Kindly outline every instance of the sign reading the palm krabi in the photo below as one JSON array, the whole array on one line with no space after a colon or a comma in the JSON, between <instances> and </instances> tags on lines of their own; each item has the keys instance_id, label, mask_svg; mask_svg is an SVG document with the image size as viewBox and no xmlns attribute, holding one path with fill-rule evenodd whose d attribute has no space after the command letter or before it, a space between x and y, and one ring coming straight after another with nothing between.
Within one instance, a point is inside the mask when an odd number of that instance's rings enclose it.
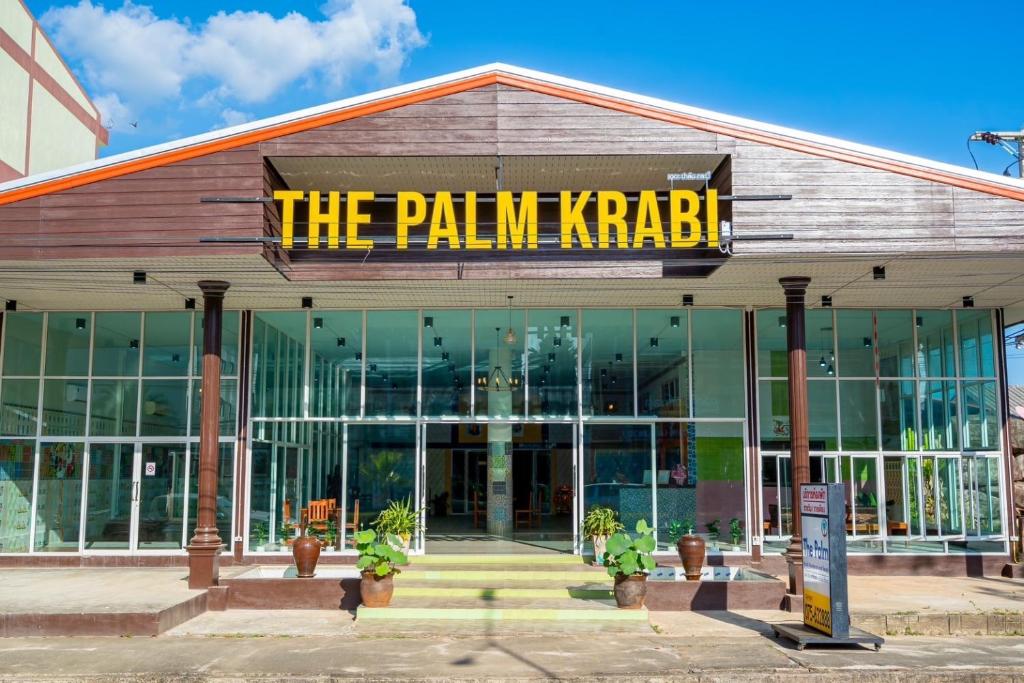
<instances>
[{"instance_id":1,"label":"sign reading the palm krabi","mask_svg":"<svg viewBox=\"0 0 1024 683\"><path fill-rule=\"evenodd\" d=\"M835 638L849 637L849 625L845 515L845 496L842 484L802 484L800 492L800 509L802 524L804 603L804 624Z\"/></svg>"},{"instance_id":2,"label":"sign reading the palm krabi","mask_svg":"<svg viewBox=\"0 0 1024 683\"><path fill-rule=\"evenodd\" d=\"M382 248L397 251L497 253L551 250L569 252L693 250L698 247L718 248L720 240L717 190L707 188L699 193L692 190L645 190L629 193L610 190L564 191L553 193L499 191L491 194L401 191L393 194L378 194L372 191L326 191L280 190L273 192L279 214L282 249L364 251Z\"/></svg>"}]
</instances>

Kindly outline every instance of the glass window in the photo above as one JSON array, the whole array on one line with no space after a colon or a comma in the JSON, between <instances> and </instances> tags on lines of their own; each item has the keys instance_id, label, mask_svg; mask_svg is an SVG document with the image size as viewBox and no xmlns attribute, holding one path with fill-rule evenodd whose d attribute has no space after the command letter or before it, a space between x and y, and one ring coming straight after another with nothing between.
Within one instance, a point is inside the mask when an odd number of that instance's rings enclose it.
<instances>
[{"instance_id":1,"label":"glass window","mask_svg":"<svg viewBox=\"0 0 1024 683\"><path fill-rule=\"evenodd\" d=\"M839 384L842 447L844 451L865 450L874 450L878 449L877 425L876 386L874 380L841 380Z\"/></svg>"},{"instance_id":2,"label":"glass window","mask_svg":"<svg viewBox=\"0 0 1024 683\"><path fill-rule=\"evenodd\" d=\"M877 465L875 457L855 457L843 456L841 460L842 480L848 484L847 495L847 533L858 536L874 536L880 534Z\"/></svg>"},{"instance_id":3,"label":"glass window","mask_svg":"<svg viewBox=\"0 0 1024 683\"><path fill-rule=\"evenodd\" d=\"M303 417L303 408L305 347L307 316L305 312L286 312L282 313L257 313L254 317L253 362L253 400L252 405L254 417Z\"/></svg>"},{"instance_id":4,"label":"glass window","mask_svg":"<svg viewBox=\"0 0 1024 683\"><path fill-rule=\"evenodd\" d=\"M522 309L513 309L511 326L517 337L517 343L510 345L503 340L509 325L507 309L477 310L475 314L475 365L473 379L477 384L475 391L475 415L492 417L521 416L524 412L525 384L524 380L525 314ZM508 377L502 386L498 384L498 366ZM539 381L539 375L531 375L530 383ZM511 391L507 390L511 383Z\"/></svg>"},{"instance_id":5,"label":"glass window","mask_svg":"<svg viewBox=\"0 0 1024 683\"><path fill-rule=\"evenodd\" d=\"M89 371L89 349L91 329L91 315L87 313L50 313L47 317L47 332L45 373L50 376L86 376Z\"/></svg>"},{"instance_id":6,"label":"glass window","mask_svg":"<svg viewBox=\"0 0 1024 683\"><path fill-rule=\"evenodd\" d=\"M760 384L760 402L759 406L762 449L788 450L790 446L790 428L788 394L788 380L761 380ZM836 383L832 381L808 381L808 425L809 447L811 451L838 450L838 429L836 413Z\"/></svg>"},{"instance_id":7,"label":"glass window","mask_svg":"<svg viewBox=\"0 0 1024 683\"><path fill-rule=\"evenodd\" d=\"M530 309L529 314L529 338L528 342L529 364L529 399L531 416L574 416L578 414L577 375L577 363L578 343L576 314L574 310Z\"/></svg>"},{"instance_id":8,"label":"glass window","mask_svg":"<svg viewBox=\"0 0 1024 683\"><path fill-rule=\"evenodd\" d=\"M633 415L633 311L629 309L589 310L583 312L582 328L584 332L583 345L583 415ZM638 348L645 347L652 351L660 348L661 331L638 343ZM666 328L671 329L668 318Z\"/></svg>"},{"instance_id":9,"label":"glass window","mask_svg":"<svg viewBox=\"0 0 1024 683\"><path fill-rule=\"evenodd\" d=\"M85 534L85 549L124 550L129 548L130 537L133 481L134 444L97 444L90 446Z\"/></svg>"},{"instance_id":10,"label":"glass window","mask_svg":"<svg viewBox=\"0 0 1024 683\"><path fill-rule=\"evenodd\" d=\"M315 312L312 318L310 335L311 353L310 415L316 417L357 417L360 413L360 390L362 378L362 312Z\"/></svg>"},{"instance_id":11,"label":"glass window","mask_svg":"<svg viewBox=\"0 0 1024 683\"><path fill-rule=\"evenodd\" d=\"M188 401L187 396L188 382L183 380L143 380L140 421L142 436L185 436L187 432Z\"/></svg>"},{"instance_id":12,"label":"glass window","mask_svg":"<svg viewBox=\"0 0 1024 683\"><path fill-rule=\"evenodd\" d=\"M79 546L82 485L84 461L84 445L80 443L60 443L42 443L39 464L34 547L35 551L54 552L78 552Z\"/></svg>"},{"instance_id":13,"label":"glass window","mask_svg":"<svg viewBox=\"0 0 1024 683\"><path fill-rule=\"evenodd\" d=\"M879 384L879 390L882 442L882 449L888 451L911 451L918 450L918 444L915 413L916 403L914 388L916 383L911 380L881 380Z\"/></svg>"},{"instance_id":14,"label":"glass window","mask_svg":"<svg viewBox=\"0 0 1024 683\"><path fill-rule=\"evenodd\" d=\"M234 471L234 443L219 443L218 482L216 504L216 524L220 538L229 549L232 545L232 511ZM198 522L199 449L196 444L190 451L189 513L186 524L186 536L190 538Z\"/></svg>"},{"instance_id":15,"label":"glass window","mask_svg":"<svg viewBox=\"0 0 1024 683\"><path fill-rule=\"evenodd\" d=\"M644 424L622 425L585 424L583 445L584 469L583 503L585 512L598 505L615 510L626 529L632 531L640 519L645 519L652 524L652 490L654 479L651 467L651 426ZM695 496L692 489L688 489L693 500L695 505Z\"/></svg>"},{"instance_id":16,"label":"glass window","mask_svg":"<svg viewBox=\"0 0 1024 683\"><path fill-rule=\"evenodd\" d=\"M655 425L655 474L653 478L656 490L658 519L657 530L659 548L673 550L681 534L683 523L696 524L697 508L696 427L695 423L663 422Z\"/></svg>"},{"instance_id":17,"label":"glass window","mask_svg":"<svg viewBox=\"0 0 1024 683\"><path fill-rule=\"evenodd\" d=\"M43 400L43 415L42 434L60 436L85 436L86 411L88 392L88 379L48 379L44 381Z\"/></svg>"},{"instance_id":18,"label":"glass window","mask_svg":"<svg viewBox=\"0 0 1024 683\"><path fill-rule=\"evenodd\" d=\"M272 531L277 528L272 497L273 483L272 479L274 471L273 462L273 444L268 441L260 441L253 439L251 449L249 532L249 550L257 552L267 551L271 539Z\"/></svg>"},{"instance_id":19,"label":"glass window","mask_svg":"<svg viewBox=\"0 0 1024 683\"><path fill-rule=\"evenodd\" d=\"M965 514L967 521L966 534L971 535L993 535L1001 533L1001 508L999 486L999 459L995 457L964 457L962 461Z\"/></svg>"},{"instance_id":20,"label":"glass window","mask_svg":"<svg viewBox=\"0 0 1024 683\"><path fill-rule=\"evenodd\" d=\"M414 495L415 475L415 425L350 425L348 429L347 502L348 510L354 510L355 501L359 502L359 519L365 523L374 520L390 501L406 500Z\"/></svg>"},{"instance_id":21,"label":"glass window","mask_svg":"<svg viewBox=\"0 0 1024 683\"><path fill-rule=\"evenodd\" d=\"M788 380L760 380L759 384L759 428L762 450L785 450L789 448L790 438L789 408L788 399Z\"/></svg>"},{"instance_id":22,"label":"glass window","mask_svg":"<svg viewBox=\"0 0 1024 683\"><path fill-rule=\"evenodd\" d=\"M692 351L693 357L694 417L745 417L744 364L742 310L705 309L692 311Z\"/></svg>"},{"instance_id":23,"label":"glass window","mask_svg":"<svg viewBox=\"0 0 1024 683\"><path fill-rule=\"evenodd\" d=\"M989 310L961 310L956 312L960 349L961 375L965 377L995 377L994 360L992 315Z\"/></svg>"},{"instance_id":24,"label":"glass window","mask_svg":"<svg viewBox=\"0 0 1024 683\"><path fill-rule=\"evenodd\" d=\"M229 379L221 381L219 436L234 436L236 432L237 380ZM196 436L200 435L201 415L201 394L202 380L193 380L192 400L191 435Z\"/></svg>"},{"instance_id":25,"label":"glass window","mask_svg":"<svg viewBox=\"0 0 1024 683\"><path fill-rule=\"evenodd\" d=\"M3 375L15 375L38 376L40 372L42 322L44 317L41 313L9 312L4 315L3 323L4 343Z\"/></svg>"},{"instance_id":26,"label":"glass window","mask_svg":"<svg viewBox=\"0 0 1024 683\"><path fill-rule=\"evenodd\" d=\"M639 414L643 416L672 417L689 417L688 312L676 309L654 310L637 310L637 382ZM614 365L621 365L631 359L617 351L612 360Z\"/></svg>"},{"instance_id":27,"label":"glass window","mask_svg":"<svg viewBox=\"0 0 1024 683\"><path fill-rule=\"evenodd\" d=\"M417 412L418 332L419 315L417 311L371 311L367 313L366 356L366 416L415 416Z\"/></svg>"},{"instance_id":28,"label":"glass window","mask_svg":"<svg viewBox=\"0 0 1024 683\"><path fill-rule=\"evenodd\" d=\"M782 457L772 454L763 456L762 461L762 488L764 519L762 525L766 536L789 536L792 532L792 481L788 457Z\"/></svg>"},{"instance_id":29,"label":"glass window","mask_svg":"<svg viewBox=\"0 0 1024 683\"><path fill-rule=\"evenodd\" d=\"M190 329L192 320L191 312L155 312L146 314L144 326L144 345L143 376L186 376L189 372Z\"/></svg>"},{"instance_id":30,"label":"glass window","mask_svg":"<svg viewBox=\"0 0 1024 683\"><path fill-rule=\"evenodd\" d=\"M136 419L138 392L138 380L92 380L90 431L91 436L136 436Z\"/></svg>"},{"instance_id":31,"label":"glass window","mask_svg":"<svg viewBox=\"0 0 1024 683\"><path fill-rule=\"evenodd\" d=\"M110 312L96 314L93 349L93 376L138 376L141 333L141 315L137 313Z\"/></svg>"},{"instance_id":32,"label":"glass window","mask_svg":"<svg viewBox=\"0 0 1024 683\"><path fill-rule=\"evenodd\" d=\"M839 351L838 358L839 365L838 372L845 377L875 377L874 356L874 329L872 312L861 310L837 310L836 314L838 327L837 331Z\"/></svg>"},{"instance_id":33,"label":"glass window","mask_svg":"<svg viewBox=\"0 0 1024 683\"><path fill-rule=\"evenodd\" d=\"M808 377L830 377L835 375L835 360L833 313L832 309L811 309L806 311L806 322L805 320L807 371Z\"/></svg>"},{"instance_id":34,"label":"glass window","mask_svg":"<svg viewBox=\"0 0 1024 683\"><path fill-rule=\"evenodd\" d=\"M0 383L0 430L0 434L11 436L35 436L37 427L39 380L35 379L13 379L5 378Z\"/></svg>"},{"instance_id":35,"label":"glass window","mask_svg":"<svg viewBox=\"0 0 1024 683\"><path fill-rule=\"evenodd\" d=\"M745 549L747 534L745 514L746 489L744 471L744 455L742 425L737 423L697 423L694 429L696 437L694 452L696 507L697 533L706 533L710 546L723 550L734 550Z\"/></svg>"},{"instance_id":36,"label":"glass window","mask_svg":"<svg viewBox=\"0 0 1024 683\"><path fill-rule=\"evenodd\" d=\"M877 336L880 377L911 377L915 375L913 346L914 324L913 312L909 310L884 310L876 312Z\"/></svg>"},{"instance_id":37,"label":"glass window","mask_svg":"<svg viewBox=\"0 0 1024 683\"><path fill-rule=\"evenodd\" d=\"M237 376L238 372L239 331L240 325L240 311L222 311L222 327L221 372L223 376ZM203 311L198 311L194 317L194 331L193 344L194 364L193 375L202 375L202 365L204 338L204 315ZM357 337L355 342L357 346L361 342ZM361 313L357 314L361 318Z\"/></svg>"},{"instance_id":38,"label":"glass window","mask_svg":"<svg viewBox=\"0 0 1024 683\"><path fill-rule=\"evenodd\" d=\"M918 327L918 357L916 362L921 377L955 377L952 319L952 311L926 310L916 310L916 323Z\"/></svg>"},{"instance_id":39,"label":"glass window","mask_svg":"<svg viewBox=\"0 0 1024 683\"><path fill-rule=\"evenodd\" d=\"M920 414L923 450L957 450L959 446L956 382L950 381L933 381L920 382Z\"/></svg>"},{"instance_id":40,"label":"glass window","mask_svg":"<svg viewBox=\"0 0 1024 683\"><path fill-rule=\"evenodd\" d=\"M964 408L964 450L996 450L1000 448L998 436L999 430L996 381L964 381L962 385Z\"/></svg>"},{"instance_id":41,"label":"glass window","mask_svg":"<svg viewBox=\"0 0 1024 683\"><path fill-rule=\"evenodd\" d=\"M142 465L143 473L139 487L139 529L138 548L143 549L174 549L182 547L184 528L184 498L187 449L185 443L171 444L142 444ZM147 474L147 466L151 464L154 474Z\"/></svg>"},{"instance_id":42,"label":"glass window","mask_svg":"<svg viewBox=\"0 0 1024 683\"><path fill-rule=\"evenodd\" d=\"M786 313L785 309L766 309L757 311L758 376L763 377L788 377L788 363Z\"/></svg>"},{"instance_id":43,"label":"glass window","mask_svg":"<svg viewBox=\"0 0 1024 683\"><path fill-rule=\"evenodd\" d=\"M19 439L0 439L0 553L28 552L28 548L35 453L35 441Z\"/></svg>"},{"instance_id":44,"label":"glass window","mask_svg":"<svg viewBox=\"0 0 1024 683\"><path fill-rule=\"evenodd\" d=\"M436 311L424 311L422 330L422 407L424 416L468 415L470 411L472 335L470 310L441 310ZM513 322L514 343L510 345L505 339L508 332L508 316L501 330L499 346L511 359L511 355L518 355L523 346L521 324L517 331ZM508 390L512 382L523 382L521 374L514 375L509 363L505 363L500 372L495 371L493 386Z\"/></svg>"},{"instance_id":45,"label":"glass window","mask_svg":"<svg viewBox=\"0 0 1024 683\"><path fill-rule=\"evenodd\" d=\"M945 457L937 458L938 478L937 482L940 522L943 535L958 535L963 533L960 470L958 459Z\"/></svg>"}]
</instances>

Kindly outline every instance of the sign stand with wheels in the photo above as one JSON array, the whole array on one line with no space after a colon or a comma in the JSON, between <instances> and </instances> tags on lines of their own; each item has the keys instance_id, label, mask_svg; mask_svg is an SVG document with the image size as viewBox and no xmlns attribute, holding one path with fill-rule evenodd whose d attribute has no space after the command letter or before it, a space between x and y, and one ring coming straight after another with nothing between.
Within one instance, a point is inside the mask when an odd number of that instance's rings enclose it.
<instances>
[{"instance_id":1,"label":"sign stand with wheels","mask_svg":"<svg viewBox=\"0 0 1024 683\"><path fill-rule=\"evenodd\" d=\"M772 626L777 637L785 637L795 642L799 651L810 645L874 645L875 651L880 650L884 638L851 626L848 605L847 566L844 489L842 484L802 484L800 494L800 512L802 520L804 591L804 616L802 624L777 624Z\"/></svg>"}]
</instances>

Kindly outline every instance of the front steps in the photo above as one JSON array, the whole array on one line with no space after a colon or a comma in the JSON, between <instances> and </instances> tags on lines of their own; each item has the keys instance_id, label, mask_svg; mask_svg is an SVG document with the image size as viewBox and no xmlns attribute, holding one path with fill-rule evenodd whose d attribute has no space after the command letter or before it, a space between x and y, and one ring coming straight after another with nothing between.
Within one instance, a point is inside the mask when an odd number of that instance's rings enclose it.
<instances>
[{"instance_id":1,"label":"front steps","mask_svg":"<svg viewBox=\"0 0 1024 683\"><path fill-rule=\"evenodd\" d=\"M615 607L612 581L603 568L589 567L578 556L558 555L523 556L418 556L395 580L395 594L390 608L357 608L357 630L364 633L419 633L485 635L493 633L574 632L604 631L650 633L647 610L620 610Z\"/></svg>"}]
</instances>

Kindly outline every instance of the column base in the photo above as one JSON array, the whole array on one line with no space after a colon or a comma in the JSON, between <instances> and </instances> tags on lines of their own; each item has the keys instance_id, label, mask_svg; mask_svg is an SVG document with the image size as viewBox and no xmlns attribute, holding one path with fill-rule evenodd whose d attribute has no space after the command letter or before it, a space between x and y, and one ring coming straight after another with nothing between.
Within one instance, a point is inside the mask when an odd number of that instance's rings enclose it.
<instances>
[{"instance_id":1,"label":"column base","mask_svg":"<svg viewBox=\"0 0 1024 683\"><path fill-rule=\"evenodd\" d=\"M217 585L219 581L219 558L224 545L208 546L189 545L187 549L189 558L189 571L188 584L190 589L202 589Z\"/></svg>"},{"instance_id":2,"label":"column base","mask_svg":"<svg viewBox=\"0 0 1024 683\"><path fill-rule=\"evenodd\" d=\"M797 613L802 614L804 610L804 600L802 595L787 593L783 599L782 610L792 613Z\"/></svg>"}]
</instances>

